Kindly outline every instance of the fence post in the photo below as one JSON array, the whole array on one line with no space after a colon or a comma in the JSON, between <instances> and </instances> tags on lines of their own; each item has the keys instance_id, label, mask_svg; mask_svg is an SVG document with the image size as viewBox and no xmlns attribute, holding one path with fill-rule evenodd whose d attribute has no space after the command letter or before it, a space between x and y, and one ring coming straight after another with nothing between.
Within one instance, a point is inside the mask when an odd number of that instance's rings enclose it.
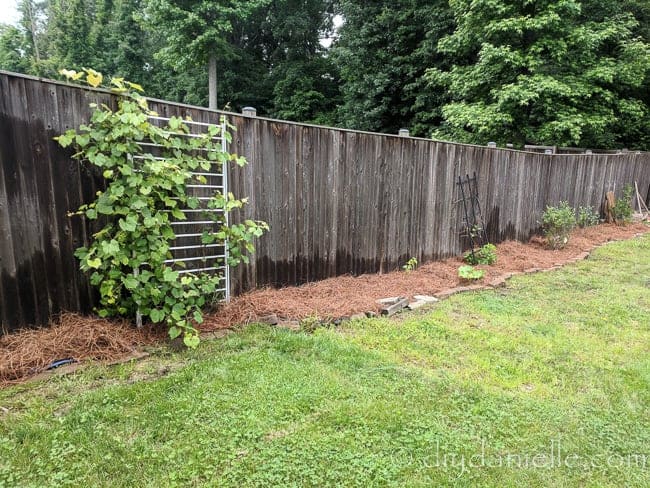
<instances>
[{"instance_id":1,"label":"fence post","mask_svg":"<svg viewBox=\"0 0 650 488\"><path fill-rule=\"evenodd\" d=\"M245 116L252 117L256 117L257 113L256 109L253 107L247 106L242 109L242 114Z\"/></svg>"},{"instance_id":2,"label":"fence post","mask_svg":"<svg viewBox=\"0 0 650 488\"><path fill-rule=\"evenodd\" d=\"M493 149L497 148L497 143L492 141L490 141L490 143L489 141L487 145L488 147L489 148L493 148Z\"/></svg>"},{"instance_id":3,"label":"fence post","mask_svg":"<svg viewBox=\"0 0 650 488\"><path fill-rule=\"evenodd\" d=\"M409 129L403 128L399 130L398 135L401 137L410 137L410 133Z\"/></svg>"}]
</instances>

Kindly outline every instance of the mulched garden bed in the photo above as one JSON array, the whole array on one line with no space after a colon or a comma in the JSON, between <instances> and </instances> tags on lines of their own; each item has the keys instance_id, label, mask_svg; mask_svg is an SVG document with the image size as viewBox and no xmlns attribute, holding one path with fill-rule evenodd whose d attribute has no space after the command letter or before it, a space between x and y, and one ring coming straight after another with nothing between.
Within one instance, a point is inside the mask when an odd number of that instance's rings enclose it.
<instances>
[{"instance_id":1,"label":"mulched garden bed","mask_svg":"<svg viewBox=\"0 0 650 488\"><path fill-rule=\"evenodd\" d=\"M377 299L394 296L433 295L443 297L463 289L459 287L458 268L462 262L459 257L426 264L411 272L397 271L385 274L364 275L359 277L343 276L295 287L256 290L235 298L216 312L206 316L202 331L218 331L254 322L265 316L275 315L281 319L298 320L311 317L333 319L378 310ZM88 360L117 361L131 357L145 346L163 343L166 336L163 328L138 330L128 323L66 313L61 315L49 328L22 331L0 337L0 386L17 383L44 371L54 361L70 357L78 362ZM515 273L553 268L586 257L589 251L609 241L626 239L650 231L647 223L636 223L623 227L607 224L574 231L566 249L554 251L545 248L540 238L534 238L528 243L509 241L497 245L498 262L492 266L480 266L486 271L485 284L495 286L502 285L504 279Z\"/></svg>"},{"instance_id":2,"label":"mulched garden bed","mask_svg":"<svg viewBox=\"0 0 650 488\"><path fill-rule=\"evenodd\" d=\"M47 328L20 331L0 337L0 386L17 383L43 372L55 361L71 358L76 363L88 360L96 360L115 362L136 354L142 347L163 341L166 336L165 331L160 328L145 327L139 330L126 321L110 320L70 313L63 313Z\"/></svg>"},{"instance_id":3,"label":"mulched garden bed","mask_svg":"<svg viewBox=\"0 0 650 488\"><path fill-rule=\"evenodd\" d=\"M378 299L399 296L411 298L415 295L444 295L445 291L459 286L458 268L462 263L460 256L422 265L410 272L399 271L383 274L362 275L358 277L342 276L300 286L277 289L268 288L256 290L235 298L217 312L207 316L201 330L212 330L230 327L234 324L252 323L262 317L273 315L286 319L302 319L316 316L322 319L332 319L372 311L379 312ZM545 269L571 262L597 247L609 241L627 239L641 233L649 232L650 228L644 223L636 223L626 226L617 226L613 224L606 224L575 230L565 248L561 250L548 250L540 237L535 237L528 243L507 241L497 245L498 262L491 266L478 266L486 271L485 283L497 282L513 273L536 269Z\"/></svg>"}]
</instances>

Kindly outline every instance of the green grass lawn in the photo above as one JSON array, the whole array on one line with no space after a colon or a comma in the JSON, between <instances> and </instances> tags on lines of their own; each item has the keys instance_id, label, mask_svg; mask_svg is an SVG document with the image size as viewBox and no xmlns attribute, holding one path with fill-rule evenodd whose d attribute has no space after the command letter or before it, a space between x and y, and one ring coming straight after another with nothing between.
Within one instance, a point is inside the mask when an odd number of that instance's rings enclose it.
<instances>
[{"instance_id":1,"label":"green grass lawn","mask_svg":"<svg viewBox=\"0 0 650 488\"><path fill-rule=\"evenodd\" d=\"M503 289L457 295L422 313L405 315L394 320L376 319L352 322L337 330L319 329L313 336L255 325L226 339L202 344L197 351L179 354L160 351L148 360L109 368L93 365L74 375L0 391L0 486L364 486L640 486L650 486L650 236L600 248L591 259L555 272L516 277Z\"/></svg>"}]
</instances>

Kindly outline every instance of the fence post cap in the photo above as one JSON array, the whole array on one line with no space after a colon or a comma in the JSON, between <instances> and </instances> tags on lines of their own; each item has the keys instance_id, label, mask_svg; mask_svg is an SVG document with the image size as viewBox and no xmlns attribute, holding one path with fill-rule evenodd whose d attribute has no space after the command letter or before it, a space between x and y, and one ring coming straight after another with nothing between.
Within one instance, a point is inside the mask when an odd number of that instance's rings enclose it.
<instances>
[{"instance_id":1,"label":"fence post cap","mask_svg":"<svg viewBox=\"0 0 650 488\"><path fill-rule=\"evenodd\" d=\"M487 146L490 148L495 148L497 147L497 143L492 141L488 142Z\"/></svg>"},{"instance_id":2,"label":"fence post cap","mask_svg":"<svg viewBox=\"0 0 650 488\"><path fill-rule=\"evenodd\" d=\"M245 116L254 117L257 115L257 111L256 108L248 106L242 109L242 114Z\"/></svg>"},{"instance_id":3,"label":"fence post cap","mask_svg":"<svg viewBox=\"0 0 650 488\"><path fill-rule=\"evenodd\" d=\"M398 135L401 137L408 137L410 136L410 132L409 129L405 128L401 128L403 129L399 129Z\"/></svg>"}]
</instances>

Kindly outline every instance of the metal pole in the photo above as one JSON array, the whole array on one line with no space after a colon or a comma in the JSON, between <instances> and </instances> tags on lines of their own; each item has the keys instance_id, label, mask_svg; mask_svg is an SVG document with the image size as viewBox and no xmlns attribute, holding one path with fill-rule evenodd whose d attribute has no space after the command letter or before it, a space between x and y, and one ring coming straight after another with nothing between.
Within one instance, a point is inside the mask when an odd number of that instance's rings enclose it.
<instances>
[{"instance_id":1,"label":"metal pole","mask_svg":"<svg viewBox=\"0 0 650 488\"><path fill-rule=\"evenodd\" d=\"M140 311L139 306L136 312L136 326L139 330L143 325L143 319L141 311ZM132 154L127 154L127 159L133 168L133 161L134 159ZM139 271L140 271L138 267L133 269L133 276L137 279L139 275ZM135 258L136 256L135 251L132 251L132 257Z\"/></svg>"},{"instance_id":2,"label":"metal pole","mask_svg":"<svg viewBox=\"0 0 650 488\"><path fill-rule=\"evenodd\" d=\"M226 302L230 302L230 268L228 263L229 257L228 241L227 238L224 242L225 270L225 298ZM227 200L228 197L228 165L225 161L222 165L222 180L224 196ZM227 125L225 117L222 117L221 124L222 148L222 152L227 153L228 149L226 137ZM224 208L224 215L225 225L229 227L229 217L228 212Z\"/></svg>"},{"instance_id":3,"label":"metal pole","mask_svg":"<svg viewBox=\"0 0 650 488\"><path fill-rule=\"evenodd\" d=\"M136 311L136 325L138 329L142 328L143 325L142 314L139 308ZM136 279L139 275L139 268L135 267L133 271L133 275ZM135 251L133 254L134 258L135 256Z\"/></svg>"},{"instance_id":4,"label":"metal pole","mask_svg":"<svg viewBox=\"0 0 650 488\"><path fill-rule=\"evenodd\" d=\"M475 198L478 214L478 219L482 230L481 232L482 240L482 244L488 244L487 233L485 223L483 218L482 211L479 198L478 185L478 180L476 172L474 172L473 177L474 183L473 194Z\"/></svg>"}]
</instances>

